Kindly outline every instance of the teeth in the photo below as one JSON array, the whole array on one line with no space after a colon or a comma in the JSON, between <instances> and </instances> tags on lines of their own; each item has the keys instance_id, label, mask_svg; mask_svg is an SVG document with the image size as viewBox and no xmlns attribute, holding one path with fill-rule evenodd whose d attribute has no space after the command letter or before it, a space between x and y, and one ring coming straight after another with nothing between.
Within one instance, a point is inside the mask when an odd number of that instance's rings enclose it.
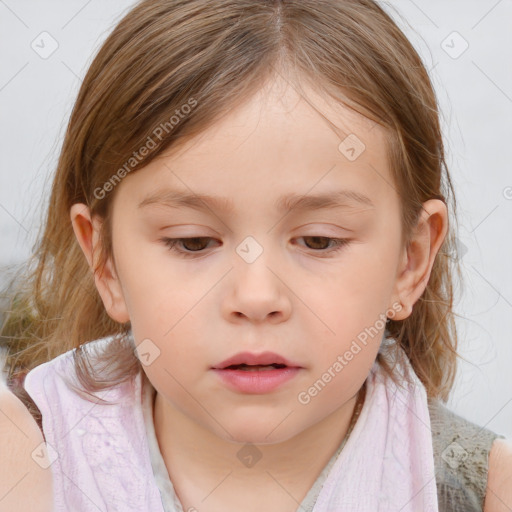
<instances>
[{"instance_id":1,"label":"teeth","mask_svg":"<svg viewBox=\"0 0 512 512\"><path fill-rule=\"evenodd\" d=\"M228 369L234 369L246 371L267 371L285 367L285 365L276 364L270 365L249 365L244 364L240 365L228 367Z\"/></svg>"},{"instance_id":2,"label":"teeth","mask_svg":"<svg viewBox=\"0 0 512 512\"><path fill-rule=\"evenodd\" d=\"M264 371L273 370L276 368L273 366L248 366L244 367L240 367L239 369L245 371Z\"/></svg>"}]
</instances>

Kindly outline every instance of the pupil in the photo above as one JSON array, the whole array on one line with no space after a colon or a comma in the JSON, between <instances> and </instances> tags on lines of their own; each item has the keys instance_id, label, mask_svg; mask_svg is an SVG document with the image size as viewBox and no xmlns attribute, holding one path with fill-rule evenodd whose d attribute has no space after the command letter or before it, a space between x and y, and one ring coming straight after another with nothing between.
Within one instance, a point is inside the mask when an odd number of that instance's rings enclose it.
<instances>
[{"instance_id":1,"label":"pupil","mask_svg":"<svg viewBox=\"0 0 512 512\"><path fill-rule=\"evenodd\" d=\"M315 249L321 248L325 248L325 246L323 247L314 247L316 243L320 240L321 241L328 241L327 237L324 237L313 236L309 237L305 237L305 241L307 239L314 240L313 247L311 248L317 248ZM306 245L311 246L310 242ZM326 244L322 244L320 241L320 245L324 245Z\"/></svg>"},{"instance_id":2,"label":"pupil","mask_svg":"<svg viewBox=\"0 0 512 512\"><path fill-rule=\"evenodd\" d=\"M191 238L185 239L183 241L183 246L187 248L188 250L195 251L199 250L203 247L197 247L198 244L195 242L199 241L199 246L202 246L201 241L203 241L207 239L204 237L193 237L195 238ZM192 246L192 248L189 247Z\"/></svg>"}]
</instances>

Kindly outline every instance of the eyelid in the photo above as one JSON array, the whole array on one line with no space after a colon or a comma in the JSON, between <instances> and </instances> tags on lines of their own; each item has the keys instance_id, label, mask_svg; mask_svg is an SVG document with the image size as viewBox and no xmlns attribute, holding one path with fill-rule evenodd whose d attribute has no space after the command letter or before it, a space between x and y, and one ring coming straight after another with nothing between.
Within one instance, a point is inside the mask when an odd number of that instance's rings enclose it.
<instances>
[{"instance_id":1,"label":"eyelid","mask_svg":"<svg viewBox=\"0 0 512 512\"><path fill-rule=\"evenodd\" d=\"M191 259L195 258L199 258L208 254L204 248L197 251L189 251L177 248L176 246L182 241L198 239L215 240L215 238L207 236L190 236L188 237L177 237L173 238L167 237L163 237L159 239L169 250L171 252L176 253L179 257ZM352 239L334 237L317 234L305 235L295 238L320 238L327 239L330 243L334 242L334 246L328 249L305 249L311 254L321 258L329 257L331 254L340 252L344 248L351 243Z\"/></svg>"}]
</instances>

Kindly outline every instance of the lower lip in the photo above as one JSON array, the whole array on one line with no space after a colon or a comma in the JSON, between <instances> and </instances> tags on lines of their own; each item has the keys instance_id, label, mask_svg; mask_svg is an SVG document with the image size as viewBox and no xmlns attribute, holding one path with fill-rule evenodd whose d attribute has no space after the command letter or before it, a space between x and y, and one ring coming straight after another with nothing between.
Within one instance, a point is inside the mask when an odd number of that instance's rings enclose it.
<instances>
[{"instance_id":1,"label":"lower lip","mask_svg":"<svg viewBox=\"0 0 512 512\"><path fill-rule=\"evenodd\" d=\"M235 390L243 393L262 394L270 392L276 389L297 375L301 368L295 367L287 367L271 370L261 370L251 371L237 370L213 369L227 385Z\"/></svg>"}]
</instances>

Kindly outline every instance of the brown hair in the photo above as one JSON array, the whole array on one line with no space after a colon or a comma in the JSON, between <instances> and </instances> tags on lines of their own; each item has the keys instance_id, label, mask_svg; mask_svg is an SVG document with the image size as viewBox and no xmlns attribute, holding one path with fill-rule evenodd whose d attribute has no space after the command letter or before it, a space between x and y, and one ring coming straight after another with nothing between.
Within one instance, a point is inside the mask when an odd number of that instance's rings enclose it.
<instances>
[{"instance_id":1,"label":"brown hair","mask_svg":"<svg viewBox=\"0 0 512 512\"><path fill-rule=\"evenodd\" d=\"M436 197L446 203L452 193L454 220L456 203L445 159L437 101L430 78L417 52L389 15L373 0L145 0L136 5L118 24L97 53L83 81L69 121L55 175L43 230L22 281L20 277L6 316L2 336L9 349L10 380L74 347L77 375L90 392L118 384L142 369L130 346L120 352L118 342L130 332L130 324L119 324L108 316L96 288L94 280L72 229L69 213L73 203L83 202L90 207L92 214L104 219L100 234L103 250L98 269L112 256L110 210L116 189L107 195L100 192L112 180L143 167L164 150L202 132L227 111L246 101L278 72L290 79L293 70L301 79L384 127L387 134L390 165L396 189L401 200L402 243L407 244L425 201ZM406 352L429 397L447 399L455 377L457 357L457 336L454 318L452 273L455 268L461 278L453 227L449 221L449 232L435 260L428 285L409 317L402 321L388 320L387 332ZM107 336L113 336L100 358L110 370L109 380L96 380L80 345ZM143 157L136 151L149 144L150 138L155 146ZM31 400L22 388L17 393L30 407ZM379 353L382 364L392 371Z\"/></svg>"}]
</instances>

